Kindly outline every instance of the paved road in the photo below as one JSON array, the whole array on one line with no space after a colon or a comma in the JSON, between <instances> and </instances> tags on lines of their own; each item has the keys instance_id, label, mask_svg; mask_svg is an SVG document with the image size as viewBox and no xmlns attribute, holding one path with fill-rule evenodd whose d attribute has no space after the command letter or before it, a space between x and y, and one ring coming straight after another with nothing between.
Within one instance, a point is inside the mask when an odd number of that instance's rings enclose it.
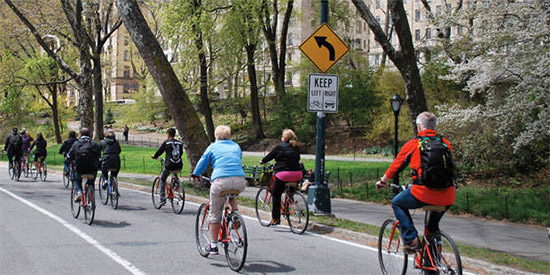
<instances>
[{"instance_id":1,"label":"paved road","mask_svg":"<svg viewBox=\"0 0 550 275\"><path fill-rule=\"evenodd\" d=\"M173 214L170 208L165 207L159 211L152 208L149 193L121 189L120 209L114 210L99 204L93 226L83 224L82 219L73 219L69 207L69 190L64 188L58 175L50 174L47 182L36 182L25 179L16 183L8 179L5 165L0 165L0 274L76 274L119 274L134 273L167 274L172 273L231 274L223 255L206 258L199 256L196 249L193 229L197 204L187 203L183 213L179 215ZM372 248L314 234L296 235L281 227L273 228L263 228L251 217L246 220L250 245L244 273L283 273L290 272L300 274L379 274L377 255Z\"/></svg>"}]
</instances>

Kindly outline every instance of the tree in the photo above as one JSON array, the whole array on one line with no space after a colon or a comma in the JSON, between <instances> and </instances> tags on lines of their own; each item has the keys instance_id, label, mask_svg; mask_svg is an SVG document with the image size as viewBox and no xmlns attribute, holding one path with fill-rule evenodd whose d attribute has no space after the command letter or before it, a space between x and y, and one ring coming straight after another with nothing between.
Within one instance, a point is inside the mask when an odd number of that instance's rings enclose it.
<instances>
[{"instance_id":1,"label":"tree","mask_svg":"<svg viewBox=\"0 0 550 275\"><path fill-rule=\"evenodd\" d=\"M72 30L73 36L73 44L78 48L80 69L78 73L72 68L56 53L49 46L43 37L29 20L11 0L3 0L30 31L42 48L51 58L55 60L59 67L73 79L77 84L79 88L79 99L80 121L81 127L86 127L92 129L94 125L93 106L93 91L91 75L91 68L90 39L86 31L86 27L83 23L84 19L83 10L83 6L81 0L76 0L74 5L67 0L60 0L63 11Z\"/></svg>"},{"instance_id":2,"label":"tree","mask_svg":"<svg viewBox=\"0 0 550 275\"><path fill-rule=\"evenodd\" d=\"M284 14L280 32L278 32L279 20L279 0L262 0L258 12L258 16L261 26L263 32L267 42L269 51L272 68L272 78L277 96L279 99L285 95L285 78L287 37L291 17L294 3L294 0L286 0L286 8ZM279 48L277 48L277 36L279 36Z\"/></svg>"},{"instance_id":3,"label":"tree","mask_svg":"<svg viewBox=\"0 0 550 275\"><path fill-rule=\"evenodd\" d=\"M376 41L380 44L384 51L395 66L399 71L405 83L406 100L410 110L410 121L415 133L417 132L415 119L418 115L428 109L419 70L417 64L417 60L416 56L409 24L402 0L389 0L388 5L394 29L399 39L400 50L396 50L391 43L386 34L372 13L363 0L352 0L353 4L355 5L361 16L365 21L374 35Z\"/></svg>"},{"instance_id":4,"label":"tree","mask_svg":"<svg viewBox=\"0 0 550 275\"><path fill-rule=\"evenodd\" d=\"M200 121L189 98L183 88L158 42L145 20L140 10L138 3L134 0L116 0L116 5L123 21L151 74L156 83L181 135L191 168L193 169L209 143Z\"/></svg>"}]
</instances>

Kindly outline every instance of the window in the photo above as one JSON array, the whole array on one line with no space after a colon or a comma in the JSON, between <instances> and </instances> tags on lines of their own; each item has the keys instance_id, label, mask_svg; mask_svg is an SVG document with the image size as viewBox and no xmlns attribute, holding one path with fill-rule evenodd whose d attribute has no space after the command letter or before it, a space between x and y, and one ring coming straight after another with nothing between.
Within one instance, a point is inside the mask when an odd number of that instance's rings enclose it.
<instances>
[{"instance_id":1,"label":"window","mask_svg":"<svg viewBox=\"0 0 550 275\"><path fill-rule=\"evenodd\" d=\"M407 0L403 0L403 4L406 4L407 2Z\"/></svg>"},{"instance_id":2,"label":"window","mask_svg":"<svg viewBox=\"0 0 550 275\"><path fill-rule=\"evenodd\" d=\"M380 25L381 20L380 16L376 16L376 20Z\"/></svg>"},{"instance_id":3,"label":"window","mask_svg":"<svg viewBox=\"0 0 550 275\"><path fill-rule=\"evenodd\" d=\"M289 45L293 45L293 42L294 38L292 34L289 34L288 39L288 43Z\"/></svg>"},{"instance_id":4,"label":"window","mask_svg":"<svg viewBox=\"0 0 550 275\"><path fill-rule=\"evenodd\" d=\"M130 51L126 50L124 52L123 60L125 61L129 61L129 52Z\"/></svg>"},{"instance_id":5,"label":"window","mask_svg":"<svg viewBox=\"0 0 550 275\"><path fill-rule=\"evenodd\" d=\"M417 22L421 21L421 11L419 10L415 10L415 21Z\"/></svg>"},{"instance_id":6,"label":"window","mask_svg":"<svg viewBox=\"0 0 550 275\"><path fill-rule=\"evenodd\" d=\"M134 83L131 85L131 89L134 91L138 91L138 83Z\"/></svg>"},{"instance_id":7,"label":"window","mask_svg":"<svg viewBox=\"0 0 550 275\"><path fill-rule=\"evenodd\" d=\"M452 8L452 4L446 4L446 8L449 12Z\"/></svg>"},{"instance_id":8,"label":"window","mask_svg":"<svg viewBox=\"0 0 550 275\"><path fill-rule=\"evenodd\" d=\"M436 8L436 16L440 16L441 14L441 7L442 9L441 5L437 5Z\"/></svg>"},{"instance_id":9,"label":"window","mask_svg":"<svg viewBox=\"0 0 550 275\"><path fill-rule=\"evenodd\" d=\"M418 30L415 30L415 41L419 41L420 39L420 30L416 29Z\"/></svg>"},{"instance_id":10,"label":"window","mask_svg":"<svg viewBox=\"0 0 550 275\"><path fill-rule=\"evenodd\" d=\"M130 91L130 84L126 83L124 84L123 85L123 93L129 93Z\"/></svg>"},{"instance_id":11,"label":"window","mask_svg":"<svg viewBox=\"0 0 550 275\"><path fill-rule=\"evenodd\" d=\"M463 28L460 24L457 28L457 34L460 35L461 35L463 31Z\"/></svg>"},{"instance_id":12,"label":"window","mask_svg":"<svg viewBox=\"0 0 550 275\"><path fill-rule=\"evenodd\" d=\"M363 48L366 52L367 47L366 42L366 40L363 40Z\"/></svg>"},{"instance_id":13,"label":"window","mask_svg":"<svg viewBox=\"0 0 550 275\"><path fill-rule=\"evenodd\" d=\"M363 31L366 31L367 29L367 25L364 21L363 26Z\"/></svg>"},{"instance_id":14,"label":"window","mask_svg":"<svg viewBox=\"0 0 550 275\"><path fill-rule=\"evenodd\" d=\"M125 36L124 39L124 44L125 46L129 45L129 37Z\"/></svg>"},{"instance_id":15,"label":"window","mask_svg":"<svg viewBox=\"0 0 550 275\"><path fill-rule=\"evenodd\" d=\"M124 69L123 73L123 77L129 78L130 76L130 68L129 66L125 66Z\"/></svg>"},{"instance_id":16,"label":"window","mask_svg":"<svg viewBox=\"0 0 550 275\"><path fill-rule=\"evenodd\" d=\"M361 33L361 21L356 21L356 31L357 33Z\"/></svg>"},{"instance_id":17,"label":"window","mask_svg":"<svg viewBox=\"0 0 550 275\"><path fill-rule=\"evenodd\" d=\"M426 30L426 37L427 39L431 39L431 30L432 29L428 28Z\"/></svg>"},{"instance_id":18,"label":"window","mask_svg":"<svg viewBox=\"0 0 550 275\"><path fill-rule=\"evenodd\" d=\"M292 56L293 58L292 52L288 52L288 60L291 61L292 61Z\"/></svg>"},{"instance_id":19,"label":"window","mask_svg":"<svg viewBox=\"0 0 550 275\"><path fill-rule=\"evenodd\" d=\"M376 0L376 8L379 9L381 8L381 5L380 0Z\"/></svg>"}]
</instances>

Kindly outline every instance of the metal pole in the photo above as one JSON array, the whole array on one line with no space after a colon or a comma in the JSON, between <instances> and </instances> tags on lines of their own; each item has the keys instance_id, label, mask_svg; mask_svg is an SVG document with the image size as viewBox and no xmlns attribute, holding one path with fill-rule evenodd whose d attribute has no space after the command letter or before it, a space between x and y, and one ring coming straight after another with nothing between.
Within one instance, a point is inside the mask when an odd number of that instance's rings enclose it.
<instances>
[{"instance_id":1,"label":"metal pole","mask_svg":"<svg viewBox=\"0 0 550 275\"><path fill-rule=\"evenodd\" d=\"M325 114L322 112L317 112L317 123L316 128L317 132L316 141L316 154L315 185L309 188L308 195L308 207L318 214L326 214L330 215L331 213L330 191L327 184L324 182L325 168ZM321 0L321 24L328 22L328 0Z\"/></svg>"},{"instance_id":2,"label":"metal pole","mask_svg":"<svg viewBox=\"0 0 550 275\"><path fill-rule=\"evenodd\" d=\"M395 119L395 128L394 153L394 159L397 157L398 151L398 113L395 113L394 111ZM396 173L393 179L394 184L399 185L399 179L400 173Z\"/></svg>"}]
</instances>

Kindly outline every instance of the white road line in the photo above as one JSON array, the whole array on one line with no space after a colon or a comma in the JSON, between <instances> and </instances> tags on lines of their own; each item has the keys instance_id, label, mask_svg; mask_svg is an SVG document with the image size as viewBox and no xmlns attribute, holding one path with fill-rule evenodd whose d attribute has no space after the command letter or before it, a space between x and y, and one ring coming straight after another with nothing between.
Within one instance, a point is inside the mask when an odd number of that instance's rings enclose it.
<instances>
[{"instance_id":1,"label":"white road line","mask_svg":"<svg viewBox=\"0 0 550 275\"><path fill-rule=\"evenodd\" d=\"M113 251L107 248L87 234L82 231L66 221L60 217L46 210L27 200L22 198L7 190L1 187L0 186L0 190L10 196L49 217L53 219L72 231L87 242L95 247L108 256L127 270L131 273L138 275L145 274L133 264L120 256Z\"/></svg>"}]
</instances>

